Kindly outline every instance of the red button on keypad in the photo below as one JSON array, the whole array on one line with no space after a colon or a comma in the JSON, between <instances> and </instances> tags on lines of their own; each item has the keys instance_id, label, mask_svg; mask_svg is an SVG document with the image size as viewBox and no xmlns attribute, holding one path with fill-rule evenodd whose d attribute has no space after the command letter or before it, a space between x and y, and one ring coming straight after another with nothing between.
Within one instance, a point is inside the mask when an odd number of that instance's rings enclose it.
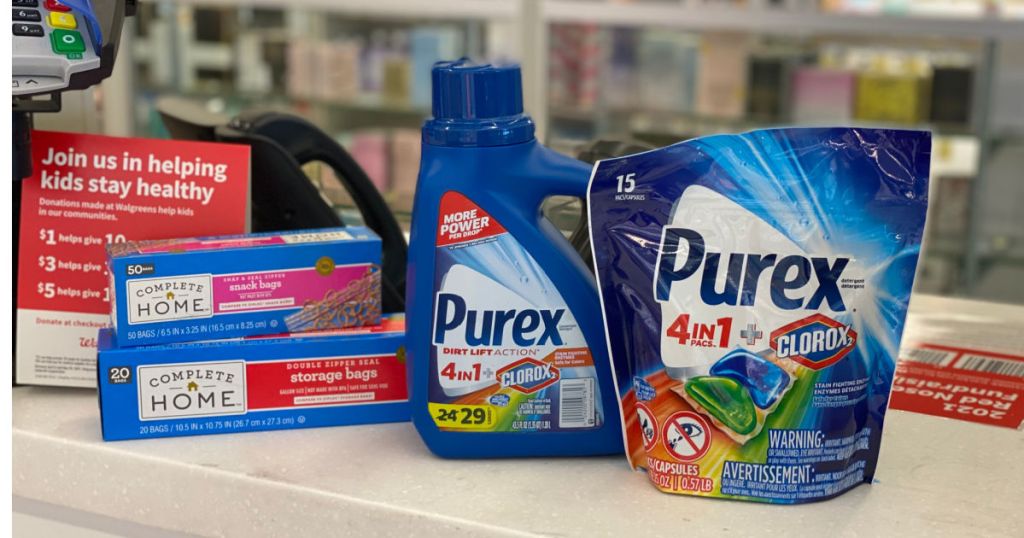
<instances>
[{"instance_id":1,"label":"red button on keypad","mask_svg":"<svg viewBox=\"0 0 1024 538\"><path fill-rule=\"evenodd\" d=\"M47 10L51 11L60 12L67 12L71 11L71 8L60 3L55 0L44 0L44 6Z\"/></svg>"}]
</instances>

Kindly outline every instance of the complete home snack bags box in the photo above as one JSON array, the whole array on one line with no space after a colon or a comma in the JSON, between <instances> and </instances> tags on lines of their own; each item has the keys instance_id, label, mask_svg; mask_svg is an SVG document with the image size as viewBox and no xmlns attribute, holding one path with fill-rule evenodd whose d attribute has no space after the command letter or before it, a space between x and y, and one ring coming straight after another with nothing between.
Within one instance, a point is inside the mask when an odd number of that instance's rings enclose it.
<instances>
[{"instance_id":1,"label":"complete home snack bags box","mask_svg":"<svg viewBox=\"0 0 1024 538\"><path fill-rule=\"evenodd\" d=\"M114 346L111 330L101 330L99 341L98 379L103 439L114 440L404 421L410 419L404 361L404 316L389 316L378 326L226 340L123 348Z\"/></svg>"},{"instance_id":2,"label":"complete home snack bags box","mask_svg":"<svg viewBox=\"0 0 1024 538\"><path fill-rule=\"evenodd\" d=\"M108 246L108 266L111 282L113 337L119 347L360 326L381 322L380 285L381 241L374 232L361 226L210 238L133 242Z\"/></svg>"},{"instance_id":3,"label":"complete home snack bags box","mask_svg":"<svg viewBox=\"0 0 1024 538\"><path fill-rule=\"evenodd\" d=\"M777 503L799 503L829 498L873 479L900 341L918 259L927 206L931 135L918 131L836 128L766 130L699 138L641 154L601 161L594 169L589 195L592 242L630 463L643 470L661 491Z\"/></svg>"}]
</instances>

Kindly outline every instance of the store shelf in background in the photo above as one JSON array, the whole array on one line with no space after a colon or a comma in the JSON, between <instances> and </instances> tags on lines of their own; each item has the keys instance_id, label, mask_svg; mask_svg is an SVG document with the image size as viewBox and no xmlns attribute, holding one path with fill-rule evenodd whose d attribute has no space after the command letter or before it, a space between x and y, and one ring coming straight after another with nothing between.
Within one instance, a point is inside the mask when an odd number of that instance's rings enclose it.
<instances>
[{"instance_id":1,"label":"store shelf in background","mask_svg":"<svg viewBox=\"0 0 1024 538\"><path fill-rule=\"evenodd\" d=\"M679 127L708 125L719 132L723 130L729 131L790 126L813 126L836 125L836 121L810 121L798 122L786 120L765 120L746 117L732 118L677 112L636 109L614 108L606 111L609 115L626 117L630 123L631 130L645 132L679 132ZM954 136L967 136L973 134L971 128L963 125L952 125L923 123L909 124L886 122L872 122L860 120L838 122L851 127L931 130L934 134ZM596 122L598 112L594 111L560 107L552 109L550 113L553 119L580 122Z\"/></svg>"},{"instance_id":2,"label":"store shelf in background","mask_svg":"<svg viewBox=\"0 0 1024 538\"><path fill-rule=\"evenodd\" d=\"M318 106L347 111L407 115L416 119L415 125L430 114L429 108L418 107L402 102L393 102L374 96L362 96L349 100L333 100L295 97L280 93L243 93L227 88L220 90L215 89L182 91L169 88L150 88L142 87L139 91L159 94L174 95L199 101L218 99L243 103L253 106L265 104L287 105L294 108L304 108L310 106Z\"/></svg>"},{"instance_id":3,"label":"store shelf in background","mask_svg":"<svg viewBox=\"0 0 1024 538\"><path fill-rule=\"evenodd\" d=\"M257 108L270 105L300 112L325 129L354 127L348 120L355 115L355 127L372 126L374 118L382 119L381 127L415 126L430 113L429 69L437 60L471 54L478 55L490 25L465 20L445 21L361 19L343 11L321 10L300 14L289 8L263 10L260 17L247 15L249 8L213 6L206 2L193 5L178 5L169 11L177 15L151 11L140 16L140 35L135 52L139 60L136 84L145 91L158 94L175 94L206 101L215 108L227 102ZM166 52L177 43L182 53L170 55ZM194 27L174 22L180 18L190 19ZM248 24L252 18L259 19L259 27ZM150 67L158 63L166 65L161 69Z\"/></svg>"},{"instance_id":4,"label":"store shelf in background","mask_svg":"<svg viewBox=\"0 0 1024 538\"><path fill-rule=\"evenodd\" d=\"M663 27L699 31L744 31L762 34L789 35L879 35L891 37L912 36L929 36L941 38L996 39L1024 39L1024 23L1019 20L990 15L978 17L961 17L912 15L831 13L807 10L768 9L661 3L615 3L604 1L576 0L548 0L543 3L544 19L550 23L595 23L612 26L629 27Z\"/></svg>"},{"instance_id":5,"label":"store shelf in background","mask_svg":"<svg viewBox=\"0 0 1024 538\"><path fill-rule=\"evenodd\" d=\"M699 135L785 126L847 125L865 127L929 130L940 135L975 135L981 132L971 114L982 98L975 99L972 91L981 61L976 43L918 40L896 43L873 40L869 43L855 43L829 36L821 39L710 32L685 32L666 29L603 27L583 23L552 25L549 107L553 134L579 139L629 134L659 145ZM571 62L553 63L557 55L581 56L589 50L557 36L570 35L575 28L601 34L598 42L608 60L593 72L576 70ZM584 75L601 81L597 99L555 90Z\"/></svg>"},{"instance_id":6,"label":"store shelf in background","mask_svg":"<svg viewBox=\"0 0 1024 538\"><path fill-rule=\"evenodd\" d=\"M704 116L695 114L623 109L607 110L607 115L612 117L611 123L622 124L628 127L629 135L656 144L668 144L693 137L728 132L740 132L757 129L793 126L805 127L841 125L865 128L884 128L930 130L935 136L935 158L933 162L935 175L968 175L977 172L978 139L969 127L960 125L918 124L909 125L880 122L855 121L833 122L824 121L816 122L768 121L750 118L727 118ZM591 124L610 121L596 117L598 112L565 108L556 108L549 111L553 123L576 123L589 130ZM558 131L570 130L559 124Z\"/></svg>"},{"instance_id":7,"label":"store shelf in background","mask_svg":"<svg viewBox=\"0 0 1024 538\"><path fill-rule=\"evenodd\" d=\"M235 51L232 44L222 43L211 43L195 42L189 52L190 59L196 67L222 70L231 68L234 64ZM137 62L150 62L155 60L154 55L158 52L151 41L143 39L134 41L133 59ZM159 51L159 54L167 54L166 51Z\"/></svg>"},{"instance_id":8,"label":"store shelf in background","mask_svg":"<svg viewBox=\"0 0 1024 538\"><path fill-rule=\"evenodd\" d=\"M382 19L491 20L512 19L518 15L518 2L485 0L279 0L160 0L175 4L211 7L298 9Z\"/></svg>"}]
</instances>

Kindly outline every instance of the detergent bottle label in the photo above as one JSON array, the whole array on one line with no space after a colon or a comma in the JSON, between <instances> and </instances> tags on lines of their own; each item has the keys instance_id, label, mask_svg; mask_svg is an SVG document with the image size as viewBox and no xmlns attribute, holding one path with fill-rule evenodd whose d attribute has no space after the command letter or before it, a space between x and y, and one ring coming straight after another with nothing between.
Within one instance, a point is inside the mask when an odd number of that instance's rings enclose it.
<instances>
[{"instance_id":1,"label":"detergent bottle label","mask_svg":"<svg viewBox=\"0 0 1024 538\"><path fill-rule=\"evenodd\" d=\"M604 420L593 357L581 330L566 303L542 267L496 219L459 192L449 191L441 199L436 241L436 277L433 310L429 412L440 429L488 432L525 432L570 431L600 427Z\"/></svg>"}]
</instances>

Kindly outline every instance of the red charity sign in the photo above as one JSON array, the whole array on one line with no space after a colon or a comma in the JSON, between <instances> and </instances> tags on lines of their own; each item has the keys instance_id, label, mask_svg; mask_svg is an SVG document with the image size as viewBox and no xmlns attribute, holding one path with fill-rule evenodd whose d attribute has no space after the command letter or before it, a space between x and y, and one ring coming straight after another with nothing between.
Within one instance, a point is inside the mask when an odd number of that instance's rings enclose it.
<instances>
[{"instance_id":1,"label":"red charity sign","mask_svg":"<svg viewBox=\"0 0 1024 538\"><path fill-rule=\"evenodd\" d=\"M96 314L109 314L105 243L122 241L234 234L245 232L249 168L248 146L191 142L122 138L83 134L37 131L32 134L33 176L22 180L18 267L18 308ZM161 163L179 163L225 165L223 179L195 175L181 179L181 174L160 169ZM137 158L133 167L127 157Z\"/></svg>"},{"instance_id":2,"label":"red charity sign","mask_svg":"<svg viewBox=\"0 0 1024 538\"><path fill-rule=\"evenodd\" d=\"M1003 361L1018 361L1024 365L1024 358L976 351L951 348L941 348L960 354L943 366L905 359L898 362L890 401L890 408L935 416L1016 429L1024 422L1024 378L984 371L955 368L967 355L973 360L979 357Z\"/></svg>"}]
</instances>

